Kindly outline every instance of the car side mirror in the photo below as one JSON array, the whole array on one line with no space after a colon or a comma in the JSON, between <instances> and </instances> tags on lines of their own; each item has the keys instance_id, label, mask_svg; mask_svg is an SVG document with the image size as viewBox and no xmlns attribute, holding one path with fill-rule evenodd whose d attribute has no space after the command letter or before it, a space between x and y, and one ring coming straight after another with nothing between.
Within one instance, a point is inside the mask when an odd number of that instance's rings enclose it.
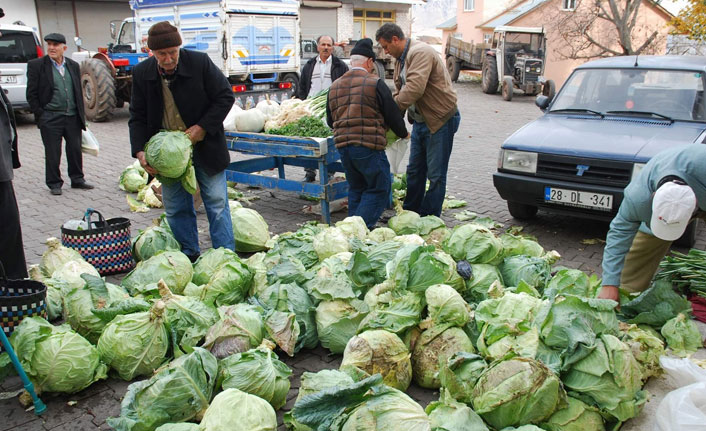
<instances>
[{"instance_id":1,"label":"car side mirror","mask_svg":"<svg viewBox=\"0 0 706 431\"><path fill-rule=\"evenodd\" d=\"M541 109L543 111L545 111L548 107L551 101L548 96L542 95L538 95L535 100L535 105Z\"/></svg>"},{"instance_id":2,"label":"car side mirror","mask_svg":"<svg viewBox=\"0 0 706 431\"><path fill-rule=\"evenodd\" d=\"M74 36L74 41L76 46L80 48L81 48L82 44L82 39L80 37L76 36L75 38Z\"/></svg>"}]
</instances>

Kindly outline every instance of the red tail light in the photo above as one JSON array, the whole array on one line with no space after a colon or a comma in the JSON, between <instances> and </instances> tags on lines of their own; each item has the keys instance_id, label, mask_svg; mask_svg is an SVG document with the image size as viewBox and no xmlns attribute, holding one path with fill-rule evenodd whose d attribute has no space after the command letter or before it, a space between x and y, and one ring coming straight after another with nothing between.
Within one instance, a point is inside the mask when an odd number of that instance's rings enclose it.
<instances>
[{"instance_id":1,"label":"red tail light","mask_svg":"<svg viewBox=\"0 0 706 431\"><path fill-rule=\"evenodd\" d=\"M41 46L42 45L37 45L36 48L37 54L37 58L40 58L44 56L43 50Z\"/></svg>"},{"instance_id":2,"label":"red tail light","mask_svg":"<svg viewBox=\"0 0 706 431\"><path fill-rule=\"evenodd\" d=\"M113 62L114 66L128 66L129 64L129 59L114 59Z\"/></svg>"},{"instance_id":3,"label":"red tail light","mask_svg":"<svg viewBox=\"0 0 706 431\"><path fill-rule=\"evenodd\" d=\"M279 89L288 89L292 88L292 83L290 82L282 82L280 83L279 84Z\"/></svg>"},{"instance_id":4,"label":"red tail light","mask_svg":"<svg viewBox=\"0 0 706 431\"><path fill-rule=\"evenodd\" d=\"M245 92L246 90L246 86L244 85L236 85L232 86L232 91L235 92Z\"/></svg>"},{"instance_id":5,"label":"red tail light","mask_svg":"<svg viewBox=\"0 0 706 431\"><path fill-rule=\"evenodd\" d=\"M98 50L98 52L106 54L108 53L108 51L106 47L100 47L96 50Z\"/></svg>"}]
</instances>

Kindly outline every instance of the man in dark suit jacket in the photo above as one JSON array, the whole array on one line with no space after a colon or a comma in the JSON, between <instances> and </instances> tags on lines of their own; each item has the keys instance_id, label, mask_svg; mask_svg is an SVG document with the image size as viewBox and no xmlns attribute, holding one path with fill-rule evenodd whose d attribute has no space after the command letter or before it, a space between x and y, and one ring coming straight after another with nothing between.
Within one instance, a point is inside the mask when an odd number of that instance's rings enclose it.
<instances>
[{"instance_id":1,"label":"man in dark suit jacket","mask_svg":"<svg viewBox=\"0 0 706 431\"><path fill-rule=\"evenodd\" d=\"M20 225L20 216L12 182L13 178L13 170L20 167L17 144L18 143L15 119L12 107L2 88L0 87L0 219L0 260L9 279L18 279L27 278L27 272Z\"/></svg>"},{"instance_id":2,"label":"man in dark suit jacket","mask_svg":"<svg viewBox=\"0 0 706 431\"><path fill-rule=\"evenodd\" d=\"M65 38L62 34L50 33L43 38L47 43L47 56L29 61L27 65L27 100L38 124L45 149L45 167L46 183L53 195L61 195L63 183L60 170L61 152L61 140L64 138L71 188L90 189L94 187L85 181L82 163L81 142L82 130L86 130L85 115L80 78L80 67L76 62L64 56L67 47Z\"/></svg>"},{"instance_id":3,"label":"man in dark suit jacket","mask_svg":"<svg viewBox=\"0 0 706 431\"><path fill-rule=\"evenodd\" d=\"M208 217L212 244L214 248L224 247L234 250L234 240L226 187L225 168L230 164L229 151L226 145L223 122L234 102L233 90L224 75L205 53L180 48L182 41L177 28L164 21L155 24L149 29L147 42L153 56L134 67L129 125L132 154L151 176L157 173L145 159L144 147L151 137L162 129L184 131L189 137L193 146L193 163L202 198ZM179 183L173 184L162 184L162 197L168 223L186 255L195 260L200 254L196 217L192 197Z\"/></svg>"}]
</instances>

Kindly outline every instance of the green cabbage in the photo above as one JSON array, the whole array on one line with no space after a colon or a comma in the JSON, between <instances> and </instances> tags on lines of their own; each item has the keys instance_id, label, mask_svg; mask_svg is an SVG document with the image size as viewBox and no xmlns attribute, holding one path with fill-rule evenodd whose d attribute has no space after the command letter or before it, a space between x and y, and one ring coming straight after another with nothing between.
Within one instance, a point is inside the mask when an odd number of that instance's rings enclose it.
<instances>
[{"instance_id":1,"label":"green cabbage","mask_svg":"<svg viewBox=\"0 0 706 431\"><path fill-rule=\"evenodd\" d=\"M564 386L588 398L600 408L619 421L624 421L638 415L647 395L641 391L642 377L639 364L632 354L630 347L611 334L603 334L596 342L596 348L587 356L573 365L563 377Z\"/></svg>"},{"instance_id":2,"label":"green cabbage","mask_svg":"<svg viewBox=\"0 0 706 431\"><path fill-rule=\"evenodd\" d=\"M144 170L140 171L132 166L129 166L121 173L119 181L119 188L124 191L131 192L138 192L142 188L147 185L148 175Z\"/></svg>"},{"instance_id":3,"label":"green cabbage","mask_svg":"<svg viewBox=\"0 0 706 431\"><path fill-rule=\"evenodd\" d=\"M185 287L191 281L193 273L193 268L191 262L187 256L179 251L165 251L137 264L136 268L134 269L123 278L121 285L126 288L131 295L144 294L148 296L156 296L156 292L157 288L156 284L160 279L165 281L167 285L174 293L179 294L183 293Z\"/></svg>"},{"instance_id":4,"label":"green cabbage","mask_svg":"<svg viewBox=\"0 0 706 431\"><path fill-rule=\"evenodd\" d=\"M37 392L51 392L72 393L79 392L97 381L106 378L108 369L102 360L98 350L88 341L72 330L66 325L54 326L40 317L25 317L18 327L14 330L10 340L21 365L27 375L33 383Z\"/></svg>"},{"instance_id":5,"label":"green cabbage","mask_svg":"<svg viewBox=\"0 0 706 431\"><path fill-rule=\"evenodd\" d=\"M161 425L171 422L181 422L201 417L209 405L214 389L218 372L218 363L215 357L202 348L195 348L193 352L172 361L169 365L147 380L133 383L129 386L122 402L120 417L107 419L107 424L118 431L142 431L153 430Z\"/></svg>"},{"instance_id":6,"label":"green cabbage","mask_svg":"<svg viewBox=\"0 0 706 431\"><path fill-rule=\"evenodd\" d=\"M547 260L541 258L526 256L511 256L504 259L499 268L503 281L506 286L519 286L520 281L524 281L528 285L540 291L542 291L551 277L551 267Z\"/></svg>"},{"instance_id":7,"label":"green cabbage","mask_svg":"<svg viewBox=\"0 0 706 431\"><path fill-rule=\"evenodd\" d=\"M558 295L573 295L583 297L591 297L591 282L588 276L582 271L575 269L569 269L565 268L559 270L548 282L544 290L544 297L551 298Z\"/></svg>"},{"instance_id":8,"label":"green cabbage","mask_svg":"<svg viewBox=\"0 0 706 431\"><path fill-rule=\"evenodd\" d=\"M388 278L392 279L398 288L418 292L424 292L430 285L446 283L448 279L452 278L452 274L456 271L455 265L451 266L448 262L434 255L434 246L428 246L404 245L396 254L393 260L388 263L386 269Z\"/></svg>"},{"instance_id":9,"label":"green cabbage","mask_svg":"<svg viewBox=\"0 0 706 431\"><path fill-rule=\"evenodd\" d=\"M397 234L391 229L386 227L378 227L371 231L368 235L368 239L373 242L380 243L392 240Z\"/></svg>"},{"instance_id":10,"label":"green cabbage","mask_svg":"<svg viewBox=\"0 0 706 431\"><path fill-rule=\"evenodd\" d=\"M524 255L534 257L540 257L544 254L544 250L539 243L535 240L522 236L507 233L500 235L499 239L501 240L503 247L503 253L504 257L519 255Z\"/></svg>"},{"instance_id":11,"label":"green cabbage","mask_svg":"<svg viewBox=\"0 0 706 431\"><path fill-rule=\"evenodd\" d=\"M224 389L235 388L253 395L256 395L270 403L275 410L285 405L290 386L289 378L293 372L288 366L279 360L277 356L272 350L275 345L266 340L260 347L232 355L220 361L219 368L219 384Z\"/></svg>"},{"instance_id":12,"label":"green cabbage","mask_svg":"<svg viewBox=\"0 0 706 431\"><path fill-rule=\"evenodd\" d=\"M408 349L399 337L393 333L382 330L368 330L350 339L344 351L340 369L344 371L347 369L360 370L369 375L380 374L387 385L402 390L407 390L412 377L412 368Z\"/></svg>"},{"instance_id":13,"label":"green cabbage","mask_svg":"<svg viewBox=\"0 0 706 431\"><path fill-rule=\"evenodd\" d=\"M638 297L628 302L621 305L621 313L629 318L629 323L642 324L647 324L656 328L660 328L669 320L675 317L681 312L691 311L691 303L684 297L674 291L672 283L666 280L658 280L653 283L650 288L641 293Z\"/></svg>"},{"instance_id":14,"label":"green cabbage","mask_svg":"<svg viewBox=\"0 0 706 431\"><path fill-rule=\"evenodd\" d=\"M66 287L65 294L74 289L82 289L85 285L85 281L81 276L85 274L91 275L96 277L100 277L100 275L96 269L90 264L84 260L72 260L67 262L53 273L52 278L66 283Z\"/></svg>"},{"instance_id":15,"label":"green cabbage","mask_svg":"<svg viewBox=\"0 0 706 431\"><path fill-rule=\"evenodd\" d=\"M543 428L549 431L604 431L605 429L602 417L597 409L588 405L577 399L572 397L568 397L568 407L556 411L547 421L542 424Z\"/></svg>"},{"instance_id":16,"label":"green cabbage","mask_svg":"<svg viewBox=\"0 0 706 431\"><path fill-rule=\"evenodd\" d=\"M456 260L467 260L470 264L479 263L496 263L501 259L503 251L503 246L501 241L487 228L478 224L472 224L458 225L452 230L451 234L444 244L443 249L448 253Z\"/></svg>"},{"instance_id":17,"label":"green cabbage","mask_svg":"<svg viewBox=\"0 0 706 431\"><path fill-rule=\"evenodd\" d=\"M667 321L661 329L661 333L664 337L668 346L676 356L684 357L692 354L704 346L702 338L697 325L687 314L679 313L676 317Z\"/></svg>"},{"instance_id":18,"label":"green cabbage","mask_svg":"<svg viewBox=\"0 0 706 431\"><path fill-rule=\"evenodd\" d=\"M280 258L294 258L301 262L306 269L309 269L319 262L319 258L313 246L313 237L322 229L308 225L294 233L285 233L278 236L271 250L267 253L270 258L276 256Z\"/></svg>"},{"instance_id":19,"label":"green cabbage","mask_svg":"<svg viewBox=\"0 0 706 431\"><path fill-rule=\"evenodd\" d=\"M247 351L260 345L265 335L265 328L258 307L246 304L238 304L231 306L223 306L218 308L220 319L208 330L203 347L209 350L220 360L233 354Z\"/></svg>"},{"instance_id":20,"label":"green cabbage","mask_svg":"<svg viewBox=\"0 0 706 431\"><path fill-rule=\"evenodd\" d=\"M109 283L105 283L101 278L86 274L82 274L82 277L85 281L85 286L80 289L74 289L64 297L64 315L67 323L76 331L92 343L96 343L107 323L92 313L92 309L102 309L129 297L127 293L124 289Z\"/></svg>"},{"instance_id":21,"label":"green cabbage","mask_svg":"<svg viewBox=\"0 0 706 431\"><path fill-rule=\"evenodd\" d=\"M310 395L329 388L349 386L354 383L353 379L346 373L336 370L322 370L316 373L305 372L301 375L300 382L300 386L296 400L295 405L306 396ZM311 431L311 428L298 422L293 416L292 411L284 414L284 423L291 429L295 431Z\"/></svg>"},{"instance_id":22,"label":"green cabbage","mask_svg":"<svg viewBox=\"0 0 706 431\"><path fill-rule=\"evenodd\" d=\"M341 229L334 227L327 227L313 237L313 247L321 262L325 259L338 253L350 251L349 246L348 238Z\"/></svg>"},{"instance_id":23,"label":"green cabbage","mask_svg":"<svg viewBox=\"0 0 706 431\"><path fill-rule=\"evenodd\" d=\"M137 262L149 259L153 256L162 251L181 251L181 246L170 231L158 226L151 226L138 234L133 240L132 245L133 256Z\"/></svg>"},{"instance_id":24,"label":"green cabbage","mask_svg":"<svg viewBox=\"0 0 706 431\"><path fill-rule=\"evenodd\" d=\"M388 220L388 226L398 235L418 234L418 223L421 218L420 215L415 212L406 210L402 210Z\"/></svg>"},{"instance_id":25,"label":"green cabbage","mask_svg":"<svg viewBox=\"0 0 706 431\"><path fill-rule=\"evenodd\" d=\"M59 239L52 237L47 239L46 244L48 248L42 255L39 266L41 273L44 277L52 277L55 271L61 268L65 264L70 261L84 261L84 259L79 252L71 248L64 247Z\"/></svg>"},{"instance_id":26,"label":"green cabbage","mask_svg":"<svg viewBox=\"0 0 706 431\"><path fill-rule=\"evenodd\" d=\"M350 216L338 222L334 225L339 229L349 238L356 238L361 240L365 240L369 233L369 231L362 217L358 216Z\"/></svg>"},{"instance_id":27,"label":"green cabbage","mask_svg":"<svg viewBox=\"0 0 706 431\"><path fill-rule=\"evenodd\" d=\"M455 399L465 403L470 404L472 400L472 391L480 375L486 370L488 366L486 362L481 356L467 352L460 351L451 355L444 361L444 357L440 358L439 380L442 387Z\"/></svg>"},{"instance_id":28,"label":"green cabbage","mask_svg":"<svg viewBox=\"0 0 706 431\"><path fill-rule=\"evenodd\" d=\"M403 392L394 388L383 387L379 391L375 391L366 401L352 412L342 427L340 431L394 431L398 430L413 431L431 431L430 419L419 404Z\"/></svg>"},{"instance_id":29,"label":"green cabbage","mask_svg":"<svg viewBox=\"0 0 706 431\"><path fill-rule=\"evenodd\" d=\"M427 388L439 388L441 384L439 377L440 363L445 363L449 357L459 352L468 352L473 353L475 349L467 334L460 327L448 327L448 329L442 329L446 326L436 327L433 326L423 332L416 341L412 355L412 360L413 376L415 381L420 387Z\"/></svg>"},{"instance_id":30,"label":"green cabbage","mask_svg":"<svg viewBox=\"0 0 706 431\"><path fill-rule=\"evenodd\" d=\"M507 360L495 362L480 377L473 391L473 408L488 423L495 428L500 429L510 426L519 426L525 424L538 424L550 418L554 412L566 406L566 394L558 377L549 369L540 362L532 359L518 357Z\"/></svg>"},{"instance_id":31,"label":"green cabbage","mask_svg":"<svg viewBox=\"0 0 706 431\"><path fill-rule=\"evenodd\" d=\"M660 356L665 355L665 343L656 331L647 326L642 327L632 324L626 324L621 322L619 326L621 333L621 340L630 347L632 354L639 363L644 383L650 376L658 376L662 374L662 368L659 361Z\"/></svg>"},{"instance_id":32,"label":"green cabbage","mask_svg":"<svg viewBox=\"0 0 706 431\"><path fill-rule=\"evenodd\" d=\"M285 284L279 282L267 287L259 294L257 298L264 308L268 310L275 310L285 312L294 313L300 330L299 338L297 342L295 351L299 351L302 348L314 348L318 343L318 339L316 329L315 308L306 290L294 283Z\"/></svg>"},{"instance_id":33,"label":"green cabbage","mask_svg":"<svg viewBox=\"0 0 706 431\"><path fill-rule=\"evenodd\" d=\"M166 320L172 333L174 345L174 352L175 356L179 356L182 351L187 352L191 352L195 346L199 344L209 330L219 319L218 311L211 305L192 297L175 295L171 293L167 286L160 281L159 286L159 290L166 307Z\"/></svg>"},{"instance_id":34,"label":"green cabbage","mask_svg":"<svg viewBox=\"0 0 706 431\"><path fill-rule=\"evenodd\" d=\"M351 253L347 252L342 252L323 260L317 270L316 276L306 283L306 287L312 298L316 301L327 300L327 301L339 299L347 300L356 298L360 295L360 291L356 287L355 291L353 284L345 272L351 257Z\"/></svg>"},{"instance_id":35,"label":"green cabbage","mask_svg":"<svg viewBox=\"0 0 706 431\"><path fill-rule=\"evenodd\" d=\"M185 422L183 423L168 423L160 426L154 431L199 431L201 430L198 424Z\"/></svg>"},{"instance_id":36,"label":"green cabbage","mask_svg":"<svg viewBox=\"0 0 706 431\"><path fill-rule=\"evenodd\" d=\"M255 252L268 249L266 245L270 239L269 228L265 220L257 211L247 208L236 208L230 210L235 243L235 250L242 252Z\"/></svg>"},{"instance_id":37,"label":"green cabbage","mask_svg":"<svg viewBox=\"0 0 706 431\"><path fill-rule=\"evenodd\" d=\"M192 164L192 155L193 147L191 141L185 133L180 131L161 131L153 136L146 144L144 149L146 162L158 172L157 179L164 184L171 184L177 181L181 181L187 191L193 194L194 190L188 185L196 184L195 174Z\"/></svg>"},{"instance_id":38,"label":"green cabbage","mask_svg":"<svg viewBox=\"0 0 706 431\"><path fill-rule=\"evenodd\" d=\"M269 403L261 398L247 393L234 388L230 388L216 395L205 413L200 425L201 431L277 431L277 420L275 411Z\"/></svg>"},{"instance_id":39,"label":"green cabbage","mask_svg":"<svg viewBox=\"0 0 706 431\"><path fill-rule=\"evenodd\" d=\"M169 334L164 321L165 304L161 301L157 301L150 311L117 316L105 327L97 343L97 347L102 359L115 370L122 379L128 381L138 376L149 375L169 359L167 355L170 343Z\"/></svg>"},{"instance_id":40,"label":"green cabbage","mask_svg":"<svg viewBox=\"0 0 706 431\"><path fill-rule=\"evenodd\" d=\"M428 414L431 422L431 427L433 431L489 431L481 418L467 405L457 402L448 390L442 390L439 401L431 402L424 411Z\"/></svg>"},{"instance_id":41,"label":"green cabbage","mask_svg":"<svg viewBox=\"0 0 706 431\"><path fill-rule=\"evenodd\" d=\"M368 303L371 308L369 314L361 321L358 332L374 329L382 329L399 335L420 323L424 306L424 299L422 293L407 292L397 296L390 296L389 301L384 301L380 300L373 305ZM366 295L366 303L368 296ZM373 290L372 288L369 295Z\"/></svg>"},{"instance_id":42,"label":"green cabbage","mask_svg":"<svg viewBox=\"0 0 706 431\"><path fill-rule=\"evenodd\" d=\"M193 266L193 273L192 282L197 285L205 285L210 281L214 274L222 265L231 260L238 258L238 255L233 251L224 247L212 248L202 253Z\"/></svg>"},{"instance_id":43,"label":"green cabbage","mask_svg":"<svg viewBox=\"0 0 706 431\"><path fill-rule=\"evenodd\" d=\"M316 323L318 336L322 346L334 354L343 353L348 342L356 334L359 325L368 312L368 306L362 301L357 299L353 299L349 301L343 300L321 301L316 309Z\"/></svg>"},{"instance_id":44,"label":"green cabbage","mask_svg":"<svg viewBox=\"0 0 706 431\"><path fill-rule=\"evenodd\" d=\"M434 325L438 325L449 324L454 326L463 327L470 319L470 308L458 292L450 286L443 284L431 285L425 292L425 295L428 308L429 317Z\"/></svg>"},{"instance_id":45,"label":"green cabbage","mask_svg":"<svg viewBox=\"0 0 706 431\"><path fill-rule=\"evenodd\" d=\"M347 271L347 275L354 284L360 288L366 289L382 282L386 279L386 263L393 259L397 252L402 247L401 243L394 241L389 241L375 244L353 252Z\"/></svg>"},{"instance_id":46,"label":"green cabbage","mask_svg":"<svg viewBox=\"0 0 706 431\"><path fill-rule=\"evenodd\" d=\"M503 285L502 278L496 266L488 264L471 264L472 272L471 278L466 281L466 288L464 291L464 297L467 301L476 303L488 299L488 291L493 283L497 282Z\"/></svg>"},{"instance_id":47,"label":"green cabbage","mask_svg":"<svg viewBox=\"0 0 706 431\"><path fill-rule=\"evenodd\" d=\"M235 304L243 301L247 296L251 286L254 274L250 270L247 265L236 256L219 267L213 274L209 282L202 287L200 299L207 303L212 303L218 306Z\"/></svg>"}]
</instances>

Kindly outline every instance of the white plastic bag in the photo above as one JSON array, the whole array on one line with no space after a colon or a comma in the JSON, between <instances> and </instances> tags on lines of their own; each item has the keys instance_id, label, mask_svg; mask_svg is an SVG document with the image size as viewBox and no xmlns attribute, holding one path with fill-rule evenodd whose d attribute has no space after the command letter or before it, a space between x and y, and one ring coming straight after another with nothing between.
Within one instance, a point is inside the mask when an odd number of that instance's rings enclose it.
<instances>
[{"instance_id":1,"label":"white plastic bag","mask_svg":"<svg viewBox=\"0 0 706 431\"><path fill-rule=\"evenodd\" d=\"M243 110L238 105L234 104L229 112L223 122L224 130L227 131L231 131L235 132L237 130L235 122L235 115Z\"/></svg>"},{"instance_id":2,"label":"white plastic bag","mask_svg":"<svg viewBox=\"0 0 706 431\"><path fill-rule=\"evenodd\" d=\"M409 139L403 138L396 141L388 145L387 146L385 151L390 165L390 169L393 174L400 174L406 172L406 166L402 164L405 155L409 144Z\"/></svg>"},{"instance_id":3,"label":"white plastic bag","mask_svg":"<svg viewBox=\"0 0 706 431\"><path fill-rule=\"evenodd\" d=\"M83 153L86 153L94 156L98 156L99 150L99 144L94 134L86 126L86 129L82 131L82 138L81 149Z\"/></svg>"},{"instance_id":4,"label":"white plastic bag","mask_svg":"<svg viewBox=\"0 0 706 431\"><path fill-rule=\"evenodd\" d=\"M668 393L659 404L656 414L657 421L655 427L655 431L703 431L706 427L706 371L687 358L674 358L666 356L660 356L660 364L668 377L669 382L680 388Z\"/></svg>"},{"instance_id":5,"label":"white plastic bag","mask_svg":"<svg viewBox=\"0 0 706 431\"><path fill-rule=\"evenodd\" d=\"M703 431L706 427L706 381L686 386L671 392L667 394L658 406L656 414L657 422L655 428L656 431Z\"/></svg>"}]
</instances>

